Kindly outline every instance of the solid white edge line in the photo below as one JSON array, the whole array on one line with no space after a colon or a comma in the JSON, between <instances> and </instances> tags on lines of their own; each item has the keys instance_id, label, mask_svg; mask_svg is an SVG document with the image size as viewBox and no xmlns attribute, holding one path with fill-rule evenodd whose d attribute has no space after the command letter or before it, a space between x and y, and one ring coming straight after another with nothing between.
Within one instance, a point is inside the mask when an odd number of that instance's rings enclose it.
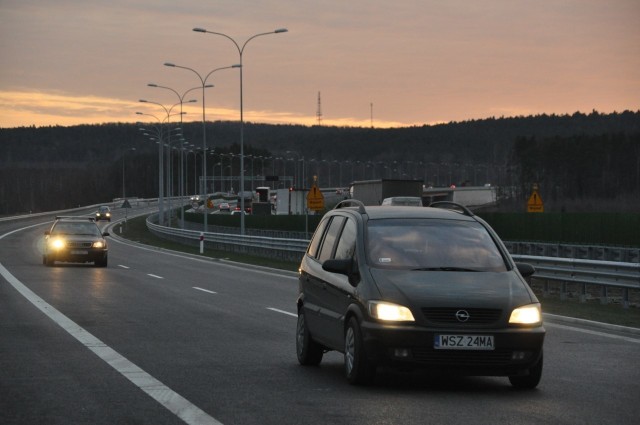
<instances>
[{"instance_id":1,"label":"solid white edge line","mask_svg":"<svg viewBox=\"0 0 640 425\"><path fill-rule=\"evenodd\" d=\"M297 314L292 313L282 310L274 308L268 307L267 308L267 309L272 311L290 316L295 317L297 317Z\"/></svg>"},{"instance_id":2,"label":"solid white edge line","mask_svg":"<svg viewBox=\"0 0 640 425\"><path fill-rule=\"evenodd\" d=\"M613 334L597 331L587 329L577 328L579 327L565 325L554 323L545 322L544 325L546 327L557 328L562 329L594 335L598 336L605 337L622 340L628 342L636 343L640 343L640 339Z\"/></svg>"},{"instance_id":3,"label":"solid white edge line","mask_svg":"<svg viewBox=\"0 0 640 425\"><path fill-rule=\"evenodd\" d=\"M23 296L36 307L68 333L135 385L189 425L223 425L221 423L153 377L108 346L60 312L37 295L16 278L0 263L0 274ZM8 233L0 236L1 239L17 230Z\"/></svg>"}]
</instances>

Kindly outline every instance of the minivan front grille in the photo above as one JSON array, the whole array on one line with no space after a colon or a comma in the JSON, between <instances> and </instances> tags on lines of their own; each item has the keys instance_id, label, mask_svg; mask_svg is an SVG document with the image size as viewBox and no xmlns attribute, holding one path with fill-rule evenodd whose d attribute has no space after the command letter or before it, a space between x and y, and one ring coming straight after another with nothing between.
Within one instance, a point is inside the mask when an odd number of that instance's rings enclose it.
<instances>
[{"instance_id":1,"label":"minivan front grille","mask_svg":"<svg viewBox=\"0 0 640 425\"><path fill-rule=\"evenodd\" d=\"M422 313L427 320L435 324L461 324L463 323L468 325L491 324L499 321L502 314L502 309L470 308L447 308L422 308Z\"/></svg>"}]
</instances>

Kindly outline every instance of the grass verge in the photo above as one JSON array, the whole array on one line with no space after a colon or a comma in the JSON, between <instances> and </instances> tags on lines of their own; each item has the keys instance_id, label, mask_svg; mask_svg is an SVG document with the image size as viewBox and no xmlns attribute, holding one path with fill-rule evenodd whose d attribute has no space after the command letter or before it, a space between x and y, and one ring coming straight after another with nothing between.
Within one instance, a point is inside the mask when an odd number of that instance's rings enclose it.
<instances>
[{"instance_id":1,"label":"grass verge","mask_svg":"<svg viewBox=\"0 0 640 425\"><path fill-rule=\"evenodd\" d=\"M533 286L542 305L543 312L559 315L624 326L640 328L640 308L632 307L625 309L618 303L601 304L599 300L590 300L583 303L573 297L562 301L557 293L545 296ZM225 259L236 262L264 266L283 270L296 271L299 265L298 263L279 261L261 257L245 255L225 251L205 250L205 254L200 254L199 247L186 245L164 239L156 236L149 231L146 226L146 217L136 217L127 221L126 225L116 225L113 231L122 237L136 242L161 248L219 259Z\"/></svg>"}]
</instances>

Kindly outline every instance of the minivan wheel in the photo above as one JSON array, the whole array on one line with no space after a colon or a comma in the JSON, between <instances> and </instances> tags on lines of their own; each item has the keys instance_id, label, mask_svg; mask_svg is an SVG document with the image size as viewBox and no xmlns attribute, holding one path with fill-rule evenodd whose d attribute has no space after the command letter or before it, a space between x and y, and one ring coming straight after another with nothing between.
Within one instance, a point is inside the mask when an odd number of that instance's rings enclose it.
<instances>
[{"instance_id":1,"label":"minivan wheel","mask_svg":"<svg viewBox=\"0 0 640 425\"><path fill-rule=\"evenodd\" d=\"M516 388L523 389L534 389L539 383L541 379L542 372L543 366L543 357L541 352L540 360L529 370L529 375L519 376L509 376L509 380L512 385Z\"/></svg>"},{"instance_id":2,"label":"minivan wheel","mask_svg":"<svg viewBox=\"0 0 640 425\"><path fill-rule=\"evenodd\" d=\"M323 350L322 346L313 340L307 327L304 312L304 308L300 308L297 321L296 342L296 350L299 363L303 365L317 365L321 362L323 355Z\"/></svg>"},{"instance_id":3,"label":"minivan wheel","mask_svg":"<svg viewBox=\"0 0 640 425\"><path fill-rule=\"evenodd\" d=\"M367 357L364 348L361 329L356 318L352 316L347 325L345 336L345 340L344 361L346 378L350 384L368 384L372 382L375 377L376 367Z\"/></svg>"}]
</instances>

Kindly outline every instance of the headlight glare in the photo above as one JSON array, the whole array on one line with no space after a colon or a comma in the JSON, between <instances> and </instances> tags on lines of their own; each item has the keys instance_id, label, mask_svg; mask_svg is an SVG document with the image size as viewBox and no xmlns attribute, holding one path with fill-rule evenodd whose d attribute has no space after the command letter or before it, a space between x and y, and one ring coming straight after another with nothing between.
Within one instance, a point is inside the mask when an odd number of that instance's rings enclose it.
<instances>
[{"instance_id":1,"label":"headlight glare","mask_svg":"<svg viewBox=\"0 0 640 425\"><path fill-rule=\"evenodd\" d=\"M531 304L517 308L512 311L509 321L510 324L533 325L540 324L542 321L542 317L540 304Z\"/></svg>"},{"instance_id":2,"label":"headlight glare","mask_svg":"<svg viewBox=\"0 0 640 425\"><path fill-rule=\"evenodd\" d=\"M63 239L57 238L55 239L54 239L50 242L50 246L55 249L61 249L65 247L65 242Z\"/></svg>"},{"instance_id":3,"label":"headlight glare","mask_svg":"<svg viewBox=\"0 0 640 425\"><path fill-rule=\"evenodd\" d=\"M391 303L376 301L369 301L369 311L371 316L379 320L388 321L415 321L415 320L410 310L406 307Z\"/></svg>"},{"instance_id":4,"label":"headlight glare","mask_svg":"<svg viewBox=\"0 0 640 425\"><path fill-rule=\"evenodd\" d=\"M103 241L97 241L93 243L93 248L104 248L105 244Z\"/></svg>"}]
</instances>

